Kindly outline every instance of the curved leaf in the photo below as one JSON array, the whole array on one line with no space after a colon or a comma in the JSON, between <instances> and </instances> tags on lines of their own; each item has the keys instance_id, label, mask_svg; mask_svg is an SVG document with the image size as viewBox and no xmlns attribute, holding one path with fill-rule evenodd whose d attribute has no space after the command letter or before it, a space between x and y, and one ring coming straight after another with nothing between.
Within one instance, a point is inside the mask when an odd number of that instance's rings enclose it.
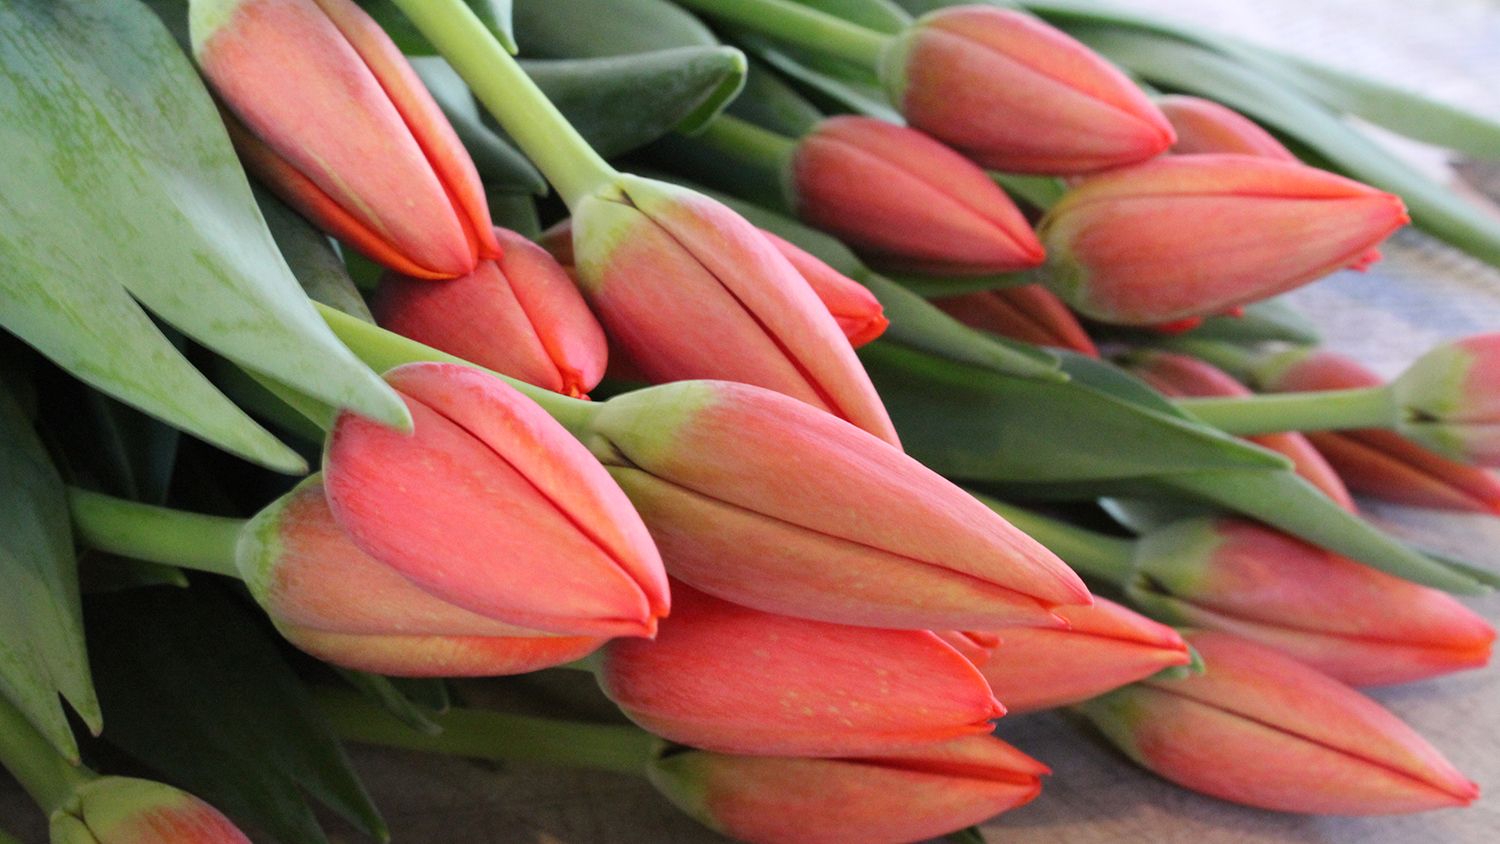
<instances>
[{"instance_id":1,"label":"curved leaf","mask_svg":"<svg viewBox=\"0 0 1500 844\"><path fill-rule=\"evenodd\" d=\"M404 53L412 55L432 55L436 53L432 45L405 16L391 0L356 0L380 25ZM518 51L514 34L512 0L464 0L476 16L510 53L514 54Z\"/></svg>"},{"instance_id":2,"label":"curved leaf","mask_svg":"<svg viewBox=\"0 0 1500 844\"><path fill-rule=\"evenodd\" d=\"M547 183L527 158L487 125L467 85L445 60L438 56L413 57L410 62L451 124L469 154L486 186L539 195L547 193Z\"/></svg>"},{"instance_id":3,"label":"curved leaf","mask_svg":"<svg viewBox=\"0 0 1500 844\"><path fill-rule=\"evenodd\" d=\"M8 0L0 5L0 144L8 158L0 174L0 323L82 380L178 427L274 469L301 471L303 461L232 405L166 341L141 306L221 354L335 404L393 424L410 424L404 407L384 383L354 359L320 323L270 238L211 99L188 61L157 18L137 1L103 4L74 0Z\"/></svg>"},{"instance_id":4,"label":"curved leaf","mask_svg":"<svg viewBox=\"0 0 1500 844\"><path fill-rule=\"evenodd\" d=\"M901 31L912 20L911 16L892 0L793 0L798 3L877 31L893 34Z\"/></svg>"},{"instance_id":5,"label":"curved leaf","mask_svg":"<svg viewBox=\"0 0 1500 844\"><path fill-rule=\"evenodd\" d=\"M718 46L718 40L708 28L695 17L667 0L515 0L513 13L517 38L526 56L554 58L590 58L626 55L674 48Z\"/></svg>"}]
</instances>

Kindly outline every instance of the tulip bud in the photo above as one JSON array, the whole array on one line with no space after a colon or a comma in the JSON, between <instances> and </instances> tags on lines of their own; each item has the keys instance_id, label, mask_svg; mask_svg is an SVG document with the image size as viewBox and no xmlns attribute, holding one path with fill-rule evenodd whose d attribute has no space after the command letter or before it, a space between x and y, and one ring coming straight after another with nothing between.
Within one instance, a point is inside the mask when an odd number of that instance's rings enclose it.
<instances>
[{"instance_id":1,"label":"tulip bud","mask_svg":"<svg viewBox=\"0 0 1500 844\"><path fill-rule=\"evenodd\" d=\"M328 506L322 481L314 476L266 508L244 529L237 553L237 567L254 597L288 641L319 659L340 666L395 676L443 677L521 674L573 661L597 649L603 638L554 636L509 625L445 602L358 549L340 528Z\"/></svg>"},{"instance_id":2,"label":"tulip bud","mask_svg":"<svg viewBox=\"0 0 1500 844\"><path fill-rule=\"evenodd\" d=\"M193 0L190 16L193 50L204 75L234 117L229 122L232 137L246 163L272 189L311 220L377 262L406 275L422 278L452 278L472 273L481 257L499 257L479 176L464 147L406 59L376 23L351 0Z\"/></svg>"},{"instance_id":3,"label":"tulip bud","mask_svg":"<svg viewBox=\"0 0 1500 844\"><path fill-rule=\"evenodd\" d=\"M1391 385L1397 400L1406 417L1397 429L1402 434L1446 456L1483 466L1500 467L1500 332L1473 336L1441 346L1423 355Z\"/></svg>"},{"instance_id":4,"label":"tulip bud","mask_svg":"<svg viewBox=\"0 0 1500 844\"><path fill-rule=\"evenodd\" d=\"M1186 637L1207 664L1204 674L1176 679L1157 678L1125 688L1081 705L1080 709L1117 747L1143 766L1180 786L1236 803L1285 812L1343 815L1397 814L1467 805L1478 797L1478 789L1413 730L1369 698L1295 660L1225 633L1197 632Z\"/></svg>"},{"instance_id":5,"label":"tulip bud","mask_svg":"<svg viewBox=\"0 0 1500 844\"><path fill-rule=\"evenodd\" d=\"M985 274L1021 270L1039 265L1046 256L1030 225L1012 201L984 171L958 153L921 132L880 120L853 115L828 118L798 141L790 165L792 204L803 221L829 232L888 266L945 275Z\"/></svg>"},{"instance_id":6,"label":"tulip bud","mask_svg":"<svg viewBox=\"0 0 1500 844\"><path fill-rule=\"evenodd\" d=\"M1170 151L1174 154L1241 154L1295 163L1300 160L1270 133L1248 118L1216 102L1186 95L1171 95L1158 98L1157 105L1172 125L1178 139ZM1378 262L1382 256L1378 249L1372 248L1358 255L1347 268L1361 271Z\"/></svg>"},{"instance_id":7,"label":"tulip bud","mask_svg":"<svg viewBox=\"0 0 1500 844\"><path fill-rule=\"evenodd\" d=\"M1039 230L1049 255L1048 286L1076 310L1101 321L1131 325L1153 324L1215 313L1282 293L1347 265L1409 220L1398 197L1321 170L1287 162L1236 155L1170 156L1088 179L1068 192L1045 216Z\"/></svg>"},{"instance_id":8,"label":"tulip bud","mask_svg":"<svg viewBox=\"0 0 1500 844\"><path fill-rule=\"evenodd\" d=\"M250 839L214 807L190 794L163 784L139 779L112 776L98 778L79 787L69 805L52 813L49 835L53 844L231 844L250 844Z\"/></svg>"},{"instance_id":9,"label":"tulip bud","mask_svg":"<svg viewBox=\"0 0 1500 844\"><path fill-rule=\"evenodd\" d=\"M420 363L397 367L385 375L412 411L415 433L406 435L346 412L335 423L325 452L325 484L332 513L357 547L437 598L485 617L526 628L582 636L649 635L669 607L666 580L654 545L628 500L584 447L539 407L489 373L461 365Z\"/></svg>"},{"instance_id":10,"label":"tulip bud","mask_svg":"<svg viewBox=\"0 0 1500 844\"><path fill-rule=\"evenodd\" d=\"M624 174L607 191L579 201L573 219L576 268L581 286L612 340L654 382L708 378L752 384L786 394L849 421L894 444L898 437L865 371L833 318L795 269L756 228L722 204L694 191Z\"/></svg>"},{"instance_id":11,"label":"tulip bud","mask_svg":"<svg viewBox=\"0 0 1500 844\"><path fill-rule=\"evenodd\" d=\"M1130 364L1131 371L1159 392L1170 397L1250 396L1252 392L1229 374L1208 363L1186 355L1149 351L1133 355ZM1348 490L1335 470L1304 435L1293 431L1245 437L1251 442L1284 455L1291 460L1295 471L1340 506L1352 512L1357 508Z\"/></svg>"},{"instance_id":12,"label":"tulip bud","mask_svg":"<svg viewBox=\"0 0 1500 844\"><path fill-rule=\"evenodd\" d=\"M982 669L992 656L994 650L1000 646L1001 640L996 634L977 631L963 631L942 630L932 631L978 668Z\"/></svg>"},{"instance_id":13,"label":"tulip bud","mask_svg":"<svg viewBox=\"0 0 1500 844\"><path fill-rule=\"evenodd\" d=\"M564 269L545 250L513 232L497 228L493 232L505 251L502 259L483 259L473 273L438 284L387 272L382 279L372 307L379 324L393 331L495 371L556 392L579 397L597 385L603 376L608 355L604 333Z\"/></svg>"},{"instance_id":14,"label":"tulip bud","mask_svg":"<svg viewBox=\"0 0 1500 844\"><path fill-rule=\"evenodd\" d=\"M915 749L843 759L738 756L687 749L662 755L648 769L649 780L677 807L719 833L754 844L898 844L938 837L1025 804L1041 793L1040 777L1051 773L1047 767L995 737L973 736Z\"/></svg>"},{"instance_id":15,"label":"tulip bud","mask_svg":"<svg viewBox=\"0 0 1500 844\"><path fill-rule=\"evenodd\" d=\"M962 490L887 443L837 419L769 391L723 382L680 382L618 396L602 405L586 439L642 514L673 576L713 595L766 611L849 624L928 629L985 629L1020 624L1056 625L1052 607L1090 601L1082 581L1050 552Z\"/></svg>"},{"instance_id":16,"label":"tulip bud","mask_svg":"<svg viewBox=\"0 0 1500 844\"><path fill-rule=\"evenodd\" d=\"M1098 357L1098 350L1074 315L1060 299L1040 285L1033 284L982 291L958 296L934 299L932 303L965 325L1013 339L1038 345L1068 349L1092 357Z\"/></svg>"},{"instance_id":17,"label":"tulip bud","mask_svg":"<svg viewBox=\"0 0 1500 844\"><path fill-rule=\"evenodd\" d=\"M1491 472L1446 458L1412 442L1392 431L1377 429L1311 432L1307 436L1355 493L1412 506L1500 514L1500 480ZM1278 392L1322 391L1381 386L1383 379L1353 359L1322 350L1297 352L1278 357L1273 368L1260 374L1260 387Z\"/></svg>"},{"instance_id":18,"label":"tulip bud","mask_svg":"<svg viewBox=\"0 0 1500 844\"><path fill-rule=\"evenodd\" d=\"M992 690L1012 715L1073 704L1151 676L1168 667L1188 664L1192 660L1186 644L1177 632L1108 600L1096 598L1093 607L1068 607L1058 611L1071 625L1066 629L1008 629L1001 632L1002 642L980 668Z\"/></svg>"},{"instance_id":19,"label":"tulip bud","mask_svg":"<svg viewBox=\"0 0 1500 844\"><path fill-rule=\"evenodd\" d=\"M1137 547L1135 576L1126 587L1131 600L1154 617L1173 623L1227 631L1284 652L1347 684L1363 686L1406 682L1486 665L1496 633L1491 626L1448 594L1392 576L1262 526L1236 519L1204 519L1186 521L1146 534Z\"/></svg>"},{"instance_id":20,"label":"tulip bud","mask_svg":"<svg viewBox=\"0 0 1500 844\"><path fill-rule=\"evenodd\" d=\"M762 230L763 234L809 284L817 297L829 311L853 348L858 348L878 338L889 325L880 302L867 288L839 272L812 254L770 232Z\"/></svg>"},{"instance_id":21,"label":"tulip bud","mask_svg":"<svg viewBox=\"0 0 1500 844\"><path fill-rule=\"evenodd\" d=\"M601 649L599 681L604 692L638 725L671 741L727 753L779 756L842 756L879 753L990 732L990 720L1004 714L977 669L932 632L853 627L765 613L720 600L674 582L675 612L654 641L616 639Z\"/></svg>"},{"instance_id":22,"label":"tulip bud","mask_svg":"<svg viewBox=\"0 0 1500 844\"><path fill-rule=\"evenodd\" d=\"M975 5L943 8L923 16L893 41L882 61L881 73L888 95L910 124L949 144L986 167L1009 172L1079 174L1146 160L1166 150L1175 140L1169 123L1137 86L1104 59L1069 36L1028 14L989 6Z\"/></svg>"}]
</instances>

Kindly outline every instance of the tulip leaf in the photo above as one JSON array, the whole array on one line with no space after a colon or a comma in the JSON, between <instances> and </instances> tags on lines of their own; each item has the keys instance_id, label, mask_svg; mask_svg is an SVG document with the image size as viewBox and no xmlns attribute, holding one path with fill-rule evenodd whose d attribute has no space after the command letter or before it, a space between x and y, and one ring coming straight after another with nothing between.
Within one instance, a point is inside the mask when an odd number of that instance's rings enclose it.
<instances>
[{"instance_id":1,"label":"tulip leaf","mask_svg":"<svg viewBox=\"0 0 1500 844\"><path fill-rule=\"evenodd\" d=\"M269 193L258 188L253 193L278 248L292 272L308 297L372 323L374 319L330 239L309 222Z\"/></svg>"},{"instance_id":2,"label":"tulip leaf","mask_svg":"<svg viewBox=\"0 0 1500 844\"><path fill-rule=\"evenodd\" d=\"M282 660L265 624L219 587L196 577L192 590L151 588L91 597L88 609L101 700L111 722L105 738L173 783L205 799L242 824L262 831L265 840L294 844L327 841L303 793L310 794L374 838L387 838L385 826L301 681Z\"/></svg>"},{"instance_id":3,"label":"tulip leaf","mask_svg":"<svg viewBox=\"0 0 1500 844\"><path fill-rule=\"evenodd\" d=\"M909 454L939 472L959 480L998 482L1104 481L1210 469L1280 468L1285 459L1172 413L1153 410L1083 383L1030 380L997 374L899 347L882 340L865 347L860 353Z\"/></svg>"},{"instance_id":4,"label":"tulip leaf","mask_svg":"<svg viewBox=\"0 0 1500 844\"><path fill-rule=\"evenodd\" d=\"M432 45L405 16L391 0L355 0L380 25L403 52L412 55L433 55L437 52ZM475 15L508 52L514 54L518 51L514 34L512 0L463 0Z\"/></svg>"},{"instance_id":5,"label":"tulip leaf","mask_svg":"<svg viewBox=\"0 0 1500 844\"><path fill-rule=\"evenodd\" d=\"M970 826L970 827L948 834L944 840L953 844L986 844L985 838L977 826Z\"/></svg>"},{"instance_id":6,"label":"tulip leaf","mask_svg":"<svg viewBox=\"0 0 1500 844\"><path fill-rule=\"evenodd\" d=\"M1206 318L1201 325L1179 336L1187 338L1245 344L1268 342L1283 342L1301 345L1315 345L1322 340L1314 324L1283 299L1269 299L1247 305L1240 316L1214 316Z\"/></svg>"},{"instance_id":7,"label":"tulip leaf","mask_svg":"<svg viewBox=\"0 0 1500 844\"><path fill-rule=\"evenodd\" d=\"M157 18L139 2L8 0L0 5L0 130L8 159L0 175L0 324L76 376L135 407L237 454L283 471L302 471L303 461L228 401L164 337L145 310L226 356L328 401L392 424L408 424L405 408L388 387L344 349L319 320L272 242L211 99L190 63Z\"/></svg>"},{"instance_id":8,"label":"tulip leaf","mask_svg":"<svg viewBox=\"0 0 1500 844\"><path fill-rule=\"evenodd\" d=\"M901 32L911 21L912 17L892 0L793 0L800 4L879 32L894 34Z\"/></svg>"},{"instance_id":9,"label":"tulip leaf","mask_svg":"<svg viewBox=\"0 0 1500 844\"><path fill-rule=\"evenodd\" d=\"M517 36L526 56L569 59L620 56L683 47L710 47L719 45L718 39L698 18L667 0L515 0L514 16Z\"/></svg>"},{"instance_id":10,"label":"tulip leaf","mask_svg":"<svg viewBox=\"0 0 1500 844\"><path fill-rule=\"evenodd\" d=\"M409 697L391 678L367 672L338 668L337 672L349 683L399 721L415 731L428 735L436 735L442 733L442 727L432 718L436 713Z\"/></svg>"},{"instance_id":11,"label":"tulip leaf","mask_svg":"<svg viewBox=\"0 0 1500 844\"><path fill-rule=\"evenodd\" d=\"M522 63L527 73L597 151L606 156L619 155L673 131L691 132L711 121L741 89L747 69L744 55L737 49L722 46L673 48L635 55L584 59L527 61Z\"/></svg>"},{"instance_id":12,"label":"tulip leaf","mask_svg":"<svg viewBox=\"0 0 1500 844\"><path fill-rule=\"evenodd\" d=\"M411 58L411 64L445 115L469 154L484 184L489 188L540 195L547 193L547 183L525 156L487 125L467 85L441 56L419 56Z\"/></svg>"},{"instance_id":13,"label":"tulip leaf","mask_svg":"<svg viewBox=\"0 0 1500 844\"><path fill-rule=\"evenodd\" d=\"M90 675L84 638L75 558L64 486L31 422L5 382L0 382L0 486L7 498L0 510L0 694L12 702L61 754L76 761L79 751L58 698L61 693L93 732L102 728L101 714Z\"/></svg>"},{"instance_id":14,"label":"tulip leaf","mask_svg":"<svg viewBox=\"0 0 1500 844\"><path fill-rule=\"evenodd\" d=\"M801 137L815 127L824 117L823 113L778 76L762 61L751 59L744 89L729 106L728 112L768 130L793 138Z\"/></svg>"}]
</instances>

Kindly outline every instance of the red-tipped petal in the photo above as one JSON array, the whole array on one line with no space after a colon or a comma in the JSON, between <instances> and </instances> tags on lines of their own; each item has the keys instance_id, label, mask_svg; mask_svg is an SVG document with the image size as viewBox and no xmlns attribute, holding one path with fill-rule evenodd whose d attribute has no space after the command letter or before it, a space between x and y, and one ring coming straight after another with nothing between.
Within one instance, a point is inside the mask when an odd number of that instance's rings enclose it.
<instances>
[{"instance_id":1,"label":"red-tipped petal","mask_svg":"<svg viewBox=\"0 0 1500 844\"><path fill-rule=\"evenodd\" d=\"M1032 284L986 291L933 300L934 304L966 325L1014 339L1039 345L1069 349L1093 357L1099 357L1097 348L1075 316L1060 299L1040 285Z\"/></svg>"},{"instance_id":2,"label":"red-tipped petal","mask_svg":"<svg viewBox=\"0 0 1500 844\"><path fill-rule=\"evenodd\" d=\"M853 348L858 348L878 338L889 325L880 303L867 288L839 272L812 254L768 231L762 230L765 236L809 284L819 299L833 316Z\"/></svg>"}]
</instances>

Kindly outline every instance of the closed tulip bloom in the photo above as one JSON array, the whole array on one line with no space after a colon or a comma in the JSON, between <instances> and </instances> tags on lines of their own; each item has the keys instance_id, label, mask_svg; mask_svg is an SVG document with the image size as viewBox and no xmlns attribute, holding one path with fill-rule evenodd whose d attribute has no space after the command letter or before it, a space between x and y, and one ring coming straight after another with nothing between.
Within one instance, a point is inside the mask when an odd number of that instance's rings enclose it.
<instances>
[{"instance_id":1,"label":"closed tulip bloom","mask_svg":"<svg viewBox=\"0 0 1500 844\"><path fill-rule=\"evenodd\" d=\"M1068 307L1052 293L1040 285L1031 284L984 291L932 300L935 305L959 321L971 327L1032 344L1066 349L1092 357L1099 357L1096 346Z\"/></svg>"},{"instance_id":2,"label":"closed tulip bloom","mask_svg":"<svg viewBox=\"0 0 1500 844\"><path fill-rule=\"evenodd\" d=\"M1072 307L1089 317L1116 324L1146 325L1217 313L1290 290L1346 266L1409 220L1399 197L1324 171L1288 162L1238 155L1169 156L1088 179L1068 192L1048 213L1038 229L1049 254L1047 285Z\"/></svg>"},{"instance_id":3,"label":"closed tulip bloom","mask_svg":"<svg viewBox=\"0 0 1500 844\"><path fill-rule=\"evenodd\" d=\"M1500 332L1472 336L1439 347L1423 355L1393 383L1394 396L1406 416L1397 431L1450 458L1490 467L1500 467Z\"/></svg>"},{"instance_id":4,"label":"closed tulip bloom","mask_svg":"<svg viewBox=\"0 0 1500 844\"><path fill-rule=\"evenodd\" d=\"M983 170L952 149L917 130L866 117L840 116L826 119L798 141L791 160L789 180L792 204L803 221L833 234L883 264L897 268L948 275L983 274L1021 270L1039 265L1045 257L1041 244L1020 210Z\"/></svg>"},{"instance_id":5,"label":"closed tulip bloom","mask_svg":"<svg viewBox=\"0 0 1500 844\"><path fill-rule=\"evenodd\" d=\"M376 23L351 0L193 0L190 17L194 53L205 76L232 116L230 131L245 162L271 188L318 225L390 269L418 278L453 278L473 272L480 258L499 256L479 176L457 136L405 58Z\"/></svg>"},{"instance_id":6,"label":"closed tulip bloom","mask_svg":"<svg viewBox=\"0 0 1500 844\"><path fill-rule=\"evenodd\" d=\"M486 617L525 628L578 636L649 635L668 608L668 591L660 560L647 532L628 500L590 453L542 409L492 375L460 364L416 363L391 369L385 379L402 395L414 418L414 433L406 435L349 413L341 414L331 433L324 458L327 496L337 522L360 549L438 599Z\"/></svg>"},{"instance_id":7,"label":"closed tulip bloom","mask_svg":"<svg viewBox=\"0 0 1500 844\"><path fill-rule=\"evenodd\" d=\"M721 834L752 844L901 844L938 837L1028 803L1041 792L1041 779L1050 769L997 738L973 736L915 749L841 759L737 756L693 750L664 754L647 771L652 784L680 809Z\"/></svg>"},{"instance_id":8,"label":"closed tulip bloom","mask_svg":"<svg viewBox=\"0 0 1500 844\"><path fill-rule=\"evenodd\" d=\"M866 287L839 272L812 254L770 232L762 230L763 234L809 284L815 294L834 318L853 348L858 348L878 338L889 325L880 302Z\"/></svg>"},{"instance_id":9,"label":"closed tulip bloom","mask_svg":"<svg viewBox=\"0 0 1500 844\"><path fill-rule=\"evenodd\" d=\"M1175 398L1188 397L1249 396L1252 392L1232 376L1209 363L1186 355L1151 351L1133 355L1130 364L1131 371L1162 394ZM1284 455L1292 461L1294 470L1340 506L1352 512L1357 508L1341 477L1307 437L1294 431L1246 437L1251 442Z\"/></svg>"},{"instance_id":10,"label":"closed tulip bloom","mask_svg":"<svg viewBox=\"0 0 1500 844\"><path fill-rule=\"evenodd\" d=\"M1446 593L1397 578L1262 526L1236 519L1197 519L1146 534L1136 551L1136 575L1126 589L1133 602L1156 618L1173 623L1226 631L1284 652L1347 684L1363 686L1407 682L1486 665L1496 633L1487 622Z\"/></svg>"},{"instance_id":11,"label":"closed tulip bloom","mask_svg":"<svg viewBox=\"0 0 1500 844\"><path fill-rule=\"evenodd\" d=\"M668 740L719 752L768 756L847 756L920 746L990 731L990 720L1004 714L976 667L932 632L886 630L840 625L771 614L729 603L674 583L675 610L654 641L617 639L602 648L598 676L602 690L638 725Z\"/></svg>"},{"instance_id":12,"label":"closed tulip bloom","mask_svg":"<svg viewBox=\"0 0 1500 844\"><path fill-rule=\"evenodd\" d=\"M1002 644L1000 637L992 633L977 631L938 630L933 632L941 638L977 667L982 669L992 656L994 650Z\"/></svg>"},{"instance_id":13,"label":"closed tulip bloom","mask_svg":"<svg viewBox=\"0 0 1500 844\"><path fill-rule=\"evenodd\" d=\"M886 442L804 404L764 390L723 382L682 382L621 395L601 405L586 438L648 524L672 576L701 590L764 611L858 625L931 629L987 629L1017 624L1056 626L1055 606L1090 602L1079 578L1050 552L957 487Z\"/></svg>"},{"instance_id":14,"label":"closed tulip bloom","mask_svg":"<svg viewBox=\"0 0 1500 844\"><path fill-rule=\"evenodd\" d=\"M321 479L312 477L262 511L243 531L236 562L250 591L284 637L302 650L322 660L343 667L395 676L439 677L488 676L523 673L573 661L596 649L605 640L595 637L554 636L497 621L442 600L360 550L342 531L329 509Z\"/></svg>"},{"instance_id":15,"label":"closed tulip bloom","mask_svg":"<svg viewBox=\"0 0 1500 844\"><path fill-rule=\"evenodd\" d=\"M1093 607L1070 607L1058 611L1069 623L1068 629L1008 629L1000 633L1001 642L981 668L994 693L1012 715L1074 704L1151 676L1164 669L1188 664L1191 659L1186 643L1176 631L1110 601L1096 597Z\"/></svg>"},{"instance_id":16,"label":"closed tulip bloom","mask_svg":"<svg viewBox=\"0 0 1500 844\"><path fill-rule=\"evenodd\" d=\"M1079 174L1143 161L1164 152L1175 140L1169 123L1139 88L1106 60L1067 35L1027 13L974 4L941 9L921 17L889 46L880 71L889 96L908 122L990 168L1009 172Z\"/></svg>"},{"instance_id":17,"label":"closed tulip bloom","mask_svg":"<svg viewBox=\"0 0 1500 844\"><path fill-rule=\"evenodd\" d=\"M1478 797L1478 789L1417 733L1371 699L1287 656L1223 632L1196 632L1186 637L1207 664L1204 674L1176 679L1159 678L1133 685L1081 705L1080 710L1121 750L1146 768L1183 787L1229 801L1277 811L1339 815L1398 814L1467 805Z\"/></svg>"},{"instance_id":18,"label":"closed tulip bloom","mask_svg":"<svg viewBox=\"0 0 1500 844\"><path fill-rule=\"evenodd\" d=\"M849 421L893 444L899 440L873 385L833 317L786 258L756 228L722 204L693 191L624 174L609 191L579 201L573 220L573 246L580 285L613 341L653 382L708 378L752 384L788 395Z\"/></svg>"},{"instance_id":19,"label":"closed tulip bloom","mask_svg":"<svg viewBox=\"0 0 1500 844\"><path fill-rule=\"evenodd\" d=\"M1355 493L1411 506L1500 514L1500 479L1492 472L1444 457L1411 441L1393 431L1378 429L1311 432L1306 435ZM1262 388L1278 392L1323 391L1380 386L1385 380L1353 359L1327 351L1301 352L1284 357L1260 380Z\"/></svg>"},{"instance_id":20,"label":"closed tulip bloom","mask_svg":"<svg viewBox=\"0 0 1500 844\"><path fill-rule=\"evenodd\" d=\"M250 844L250 839L214 807L190 794L160 783L132 778L108 776L96 779L79 787L69 805L52 813L49 838L55 844L235 844Z\"/></svg>"},{"instance_id":21,"label":"closed tulip bloom","mask_svg":"<svg viewBox=\"0 0 1500 844\"><path fill-rule=\"evenodd\" d=\"M505 251L500 259L483 259L471 274L437 284L389 272L383 278L371 307L379 323L388 329L477 364L546 389L577 397L596 387L604 373L608 356L605 334L565 270L545 250L516 233L497 228L493 232Z\"/></svg>"}]
</instances>

